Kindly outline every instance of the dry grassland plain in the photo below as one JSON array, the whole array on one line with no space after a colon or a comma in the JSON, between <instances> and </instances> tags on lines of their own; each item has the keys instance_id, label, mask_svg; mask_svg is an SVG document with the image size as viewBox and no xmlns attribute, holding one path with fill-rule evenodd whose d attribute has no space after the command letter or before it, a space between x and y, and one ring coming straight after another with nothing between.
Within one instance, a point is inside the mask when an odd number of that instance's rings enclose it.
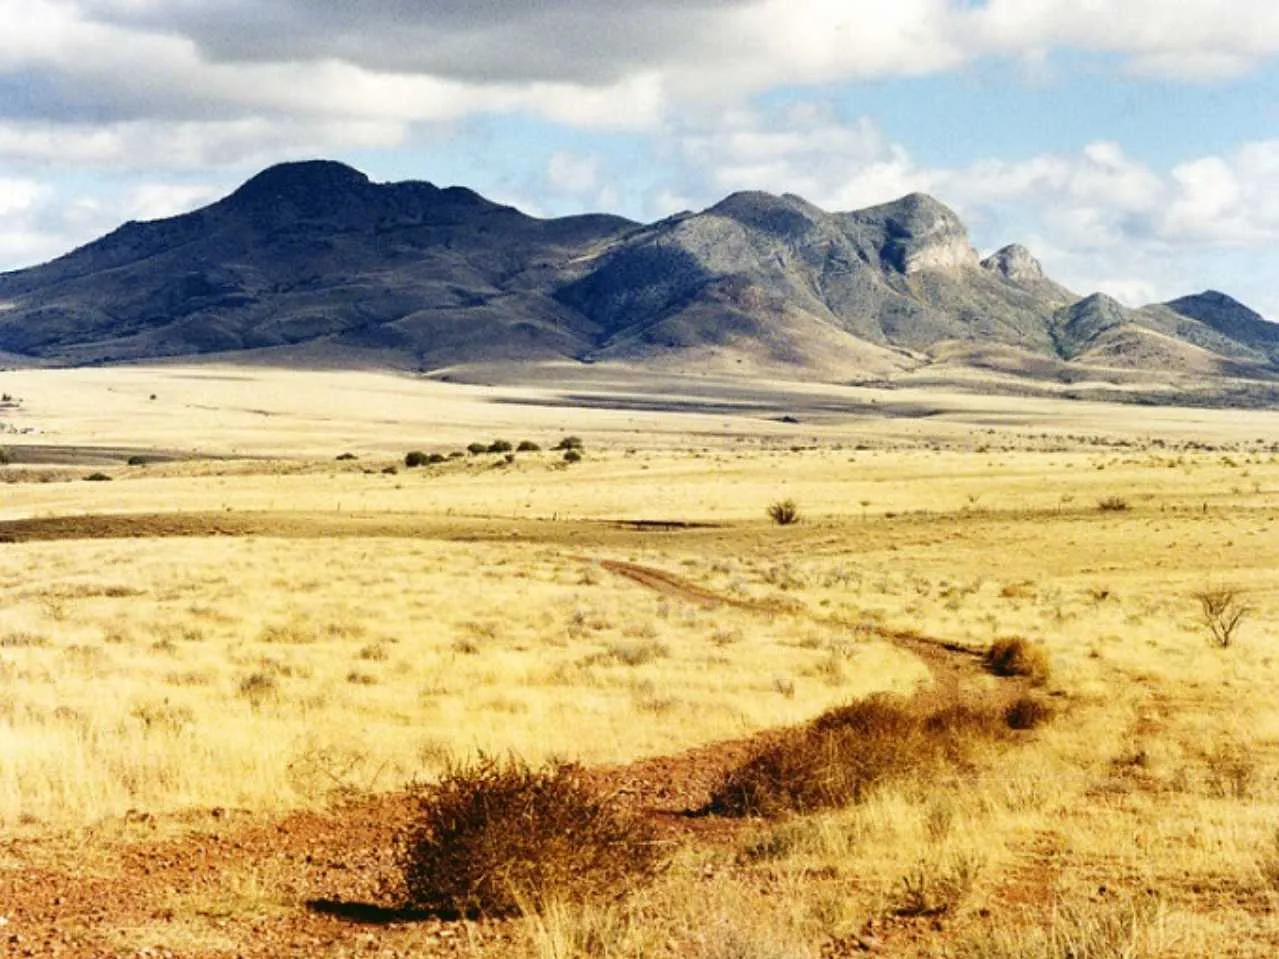
<instances>
[{"instance_id":1,"label":"dry grassland plain","mask_svg":"<svg viewBox=\"0 0 1279 959\"><path fill-rule=\"evenodd\" d=\"M446 936L410 922L375 931L324 926L326 939L258 947L326 891L247 860L223 877L217 901L175 893L142 919L65 918L59 954L290 955L430 955L442 942L461 955L778 957L859 954L989 957L1276 955L1279 937L1279 414L1123 406L933 393L677 380L640 388L633 379L475 387L402 376L197 367L0 373L7 459L0 491L0 910L0 947L31 948L49 929L20 924L29 877L115 876L138 849L308 812L339 816L342 803L395 792L482 752L612 767L797 723L870 693L927 690L937 677L900 637L919 637L978 652L1008 636L1043 644L1053 670L1039 694L1056 718L950 775L890 782L850 808L741 825L680 846L662 879L622 901L543 907L501 926L464 922ZM1228 648L1212 642L1198 593L1234 589L1246 610ZM448 453L495 440L537 442L542 451L470 455L410 470L406 451ZM801 522L777 527L765 508L783 498L798 504ZM566 434L584 439L583 460L569 465L551 448ZM654 586L618 572L634 566L673 577ZM974 674L969 692L979 698L1002 680Z\"/></svg>"}]
</instances>

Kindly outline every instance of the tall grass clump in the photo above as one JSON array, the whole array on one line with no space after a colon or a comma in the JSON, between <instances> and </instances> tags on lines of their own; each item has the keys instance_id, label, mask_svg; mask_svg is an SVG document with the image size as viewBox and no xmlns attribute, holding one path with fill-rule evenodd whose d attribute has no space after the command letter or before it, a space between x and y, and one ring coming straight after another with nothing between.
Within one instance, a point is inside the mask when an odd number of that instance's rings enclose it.
<instances>
[{"instance_id":1,"label":"tall grass clump","mask_svg":"<svg viewBox=\"0 0 1279 959\"><path fill-rule=\"evenodd\" d=\"M416 822L402 845L400 861L410 905L444 914L504 916L556 902L614 899L655 874L661 866L660 848L647 824L630 814L614 797L603 797L590 786L580 766L555 762L537 770L514 758L502 760L482 756L474 762L450 768L437 783L423 788Z\"/></svg>"}]
</instances>

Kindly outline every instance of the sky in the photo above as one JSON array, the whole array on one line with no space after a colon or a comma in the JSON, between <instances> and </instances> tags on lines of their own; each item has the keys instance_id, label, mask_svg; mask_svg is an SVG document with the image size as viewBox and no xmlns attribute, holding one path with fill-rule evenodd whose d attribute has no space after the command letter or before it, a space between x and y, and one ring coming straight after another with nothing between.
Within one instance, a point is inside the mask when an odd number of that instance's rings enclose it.
<instances>
[{"instance_id":1,"label":"sky","mask_svg":"<svg viewBox=\"0 0 1279 959\"><path fill-rule=\"evenodd\" d=\"M540 217L601 210L645 221L710 205L736 189L795 193L829 210L849 210L924 190L958 211L982 254L1014 241L1029 247L1052 277L1083 295L1100 289L1133 306L1213 288L1279 321L1279 5L1270 0L422 0L0 0L0 271L49 260L130 220L168 217L214 201L270 163L326 157L354 165L378 181L413 179L466 187Z\"/></svg>"}]
</instances>

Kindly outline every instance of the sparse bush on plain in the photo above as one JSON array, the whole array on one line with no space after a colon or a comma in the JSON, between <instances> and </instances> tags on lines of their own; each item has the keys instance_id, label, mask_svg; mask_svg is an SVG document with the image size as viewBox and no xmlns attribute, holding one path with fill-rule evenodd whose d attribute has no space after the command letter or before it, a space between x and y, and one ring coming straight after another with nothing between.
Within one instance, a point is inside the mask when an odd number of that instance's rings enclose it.
<instances>
[{"instance_id":1,"label":"sparse bush on plain","mask_svg":"<svg viewBox=\"0 0 1279 959\"><path fill-rule=\"evenodd\" d=\"M1041 644L1032 642L1022 637L1006 637L994 641L983 656L986 669L995 675L1008 678L1021 677L1028 679L1034 686L1046 683L1051 673L1050 661L1047 653Z\"/></svg>"},{"instance_id":2,"label":"sparse bush on plain","mask_svg":"<svg viewBox=\"0 0 1279 959\"><path fill-rule=\"evenodd\" d=\"M505 440L495 440L487 447L487 452L492 453L507 453L512 451L513 447L511 443Z\"/></svg>"},{"instance_id":3,"label":"sparse bush on plain","mask_svg":"<svg viewBox=\"0 0 1279 959\"><path fill-rule=\"evenodd\" d=\"M516 448L516 452L541 452L541 447L537 443L527 440L522 440Z\"/></svg>"},{"instance_id":4,"label":"sparse bush on plain","mask_svg":"<svg viewBox=\"0 0 1279 959\"><path fill-rule=\"evenodd\" d=\"M428 457L426 453L419 450L414 450L406 454L404 462L405 466L409 468L416 468L424 466L428 463Z\"/></svg>"},{"instance_id":5,"label":"sparse bush on plain","mask_svg":"<svg viewBox=\"0 0 1279 959\"><path fill-rule=\"evenodd\" d=\"M556 445L553 449L558 451L577 450L582 450L584 447L584 442L580 437L574 436L564 436Z\"/></svg>"},{"instance_id":6,"label":"sparse bush on plain","mask_svg":"<svg viewBox=\"0 0 1279 959\"><path fill-rule=\"evenodd\" d=\"M336 461L342 462L359 460L356 454L349 452L344 452L336 457Z\"/></svg>"},{"instance_id":7,"label":"sparse bush on plain","mask_svg":"<svg viewBox=\"0 0 1279 959\"><path fill-rule=\"evenodd\" d=\"M1202 621L1209 630L1212 644L1219 648L1229 648L1234 642L1238 631L1245 617L1252 612L1252 608L1246 601L1244 595L1240 590L1230 587L1214 587L1194 593L1194 597L1200 604Z\"/></svg>"},{"instance_id":8,"label":"sparse bush on plain","mask_svg":"<svg viewBox=\"0 0 1279 959\"><path fill-rule=\"evenodd\" d=\"M445 455L438 452L434 452L427 455L426 461L427 465L437 465L446 462L448 458Z\"/></svg>"},{"instance_id":9,"label":"sparse bush on plain","mask_svg":"<svg viewBox=\"0 0 1279 959\"><path fill-rule=\"evenodd\" d=\"M670 648L659 641L651 640L634 640L611 643L608 649L608 658L620 664L633 667L644 665L659 659L667 658L670 654Z\"/></svg>"},{"instance_id":10,"label":"sparse bush on plain","mask_svg":"<svg viewBox=\"0 0 1279 959\"><path fill-rule=\"evenodd\" d=\"M149 465L150 461L148 457L142 455L132 455L126 461L128 466L132 466L136 467Z\"/></svg>"},{"instance_id":11,"label":"sparse bush on plain","mask_svg":"<svg viewBox=\"0 0 1279 959\"><path fill-rule=\"evenodd\" d=\"M1129 502L1123 497L1113 495L1097 500L1097 509L1104 512L1120 512L1127 511L1131 508Z\"/></svg>"},{"instance_id":12,"label":"sparse bush on plain","mask_svg":"<svg viewBox=\"0 0 1279 959\"><path fill-rule=\"evenodd\" d=\"M1010 729L1021 731L1032 730L1052 719L1053 712L1050 706L1041 699L1030 696L1021 696L1008 705L1004 712L1004 719Z\"/></svg>"},{"instance_id":13,"label":"sparse bush on plain","mask_svg":"<svg viewBox=\"0 0 1279 959\"><path fill-rule=\"evenodd\" d=\"M773 816L835 808L862 802L881 784L927 774L964 760L974 743L1006 734L999 714L967 705L953 705L924 712L906 700L882 694L827 711L805 726L793 728L767 745L744 764L730 771L715 789L709 808L719 814L733 816Z\"/></svg>"},{"instance_id":14,"label":"sparse bush on plain","mask_svg":"<svg viewBox=\"0 0 1279 959\"><path fill-rule=\"evenodd\" d=\"M613 796L602 796L591 787L581 766L555 763L537 770L514 758L499 760L482 756L473 763L449 768L437 783L422 788L417 820L400 849L400 862L410 905L446 914L505 916L552 902L614 899L656 873L661 863L660 850L648 825L625 810Z\"/></svg>"},{"instance_id":15,"label":"sparse bush on plain","mask_svg":"<svg viewBox=\"0 0 1279 959\"><path fill-rule=\"evenodd\" d=\"M85 476L83 480L90 482L107 482L112 481L113 478L108 474L100 472L94 472Z\"/></svg>"},{"instance_id":16,"label":"sparse bush on plain","mask_svg":"<svg viewBox=\"0 0 1279 959\"><path fill-rule=\"evenodd\" d=\"M570 463L576 463L581 461L583 457L581 452L576 448L569 448L564 452L563 457L564 462Z\"/></svg>"},{"instance_id":17,"label":"sparse bush on plain","mask_svg":"<svg viewBox=\"0 0 1279 959\"><path fill-rule=\"evenodd\" d=\"M483 454L489 451L489 447L488 444L477 442L471 442L466 448L467 453L473 456Z\"/></svg>"},{"instance_id":18,"label":"sparse bush on plain","mask_svg":"<svg viewBox=\"0 0 1279 959\"><path fill-rule=\"evenodd\" d=\"M274 699L278 696L279 686L277 679L270 671L259 671L251 674L242 679L239 685L239 694L249 701L255 708L270 700Z\"/></svg>"},{"instance_id":19,"label":"sparse bush on plain","mask_svg":"<svg viewBox=\"0 0 1279 959\"><path fill-rule=\"evenodd\" d=\"M796 523L799 519L799 511L797 505L792 498L771 503L767 508L767 515L775 524L784 526Z\"/></svg>"},{"instance_id":20,"label":"sparse bush on plain","mask_svg":"<svg viewBox=\"0 0 1279 959\"><path fill-rule=\"evenodd\" d=\"M900 916L916 917L941 915L952 911L971 894L984 864L981 859L969 856L953 856L948 861L936 862L921 861L915 868L901 877L900 886L893 911Z\"/></svg>"}]
</instances>

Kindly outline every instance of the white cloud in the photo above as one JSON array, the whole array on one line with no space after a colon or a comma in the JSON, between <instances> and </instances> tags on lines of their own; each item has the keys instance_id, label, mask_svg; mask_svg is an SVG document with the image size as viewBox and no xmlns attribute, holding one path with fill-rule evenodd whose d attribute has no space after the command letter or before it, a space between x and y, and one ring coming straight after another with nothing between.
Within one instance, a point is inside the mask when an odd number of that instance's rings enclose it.
<instances>
[{"instance_id":1,"label":"white cloud","mask_svg":"<svg viewBox=\"0 0 1279 959\"><path fill-rule=\"evenodd\" d=\"M974 9L965 21L979 47L1004 52L1062 47L1126 56L1129 69L1137 74L1191 80L1238 76L1279 51L1279 9L1269 0L1179 0L1028 0L990 0L982 7Z\"/></svg>"},{"instance_id":2,"label":"white cloud","mask_svg":"<svg viewBox=\"0 0 1279 959\"><path fill-rule=\"evenodd\" d=\"M0 161L41 167L148 168L200 169L233 165L263 165L283 158L320 154L338 149L395 147L402 141L404 129L400 124L375 121L346 122L253 118L199 122L126 121L109 124L0 121Z\"/></svg>"},{"instance_id":3,"label":"white cloud","mask_svg":"<svg viewBox=\"0 0 1279 959\"><path fill-rule=\"evenodd\" d=\"M903 150L888 142L879 126L867 117L843 120L827 105L803 102L765 111L744 108L728 111L716 117L705 116L696 126L677 124L666 130L667 156L683 169L685 180L701 181L696 192L712 200L727 192L758 189L779 193L792 192L831 208L857 207L927 186L921 173L913 169Z\"/></svg>"},{"instance_id":4,"label":"white cloud","mask_svg":"<svg viewBox=\"0 0 1279 959\"><path fill-rule=\"evenodd\" d=\"M31 209L47 190L35 180L10 178L0 178L0 216L12 216Z\"/></svg>"},{"instance_id":5,"label":"white cloud","mask_svg":"<svg viewBox=\"0 0 1279 959\"><path fill-rule=\"evenodd\" d=\"M450 120L477 113L521 112L584 127L652 129L692 104L739 104L747 95L780 85L813 85L867 78L939 74L990 55L1041 71L1048 51L1065 48L1117 55L1133 71L1189 79L1240 74L1279 52L1279 7L1268 0L1233 0L1226 12L1219 0L1109 0L989 0L983 6L957 0L754 0L588 0L412 3L404 0L319 4L303 0L0 0L0 79L22 84L21 97L0 97L0 106L51 123L114 126L132 121L174 124L276 122L367 125L356 137L395 140L413 123ZM97 154L83 149L71 154L92 165Z\"/></svg>"},{"instance_id":6,"label":"white cloud","mask_svg":"<svg viewBox=\"0 0 1279 959\"><path fill-rule=\"evenodd\" d=\"M558 151L553 154L548 162L547 175L548 184L552 190L562 193L589 193L598 189L600 174L600 165L598 156L585 156L566 151Z\"/></svg>"}]
</instances>

